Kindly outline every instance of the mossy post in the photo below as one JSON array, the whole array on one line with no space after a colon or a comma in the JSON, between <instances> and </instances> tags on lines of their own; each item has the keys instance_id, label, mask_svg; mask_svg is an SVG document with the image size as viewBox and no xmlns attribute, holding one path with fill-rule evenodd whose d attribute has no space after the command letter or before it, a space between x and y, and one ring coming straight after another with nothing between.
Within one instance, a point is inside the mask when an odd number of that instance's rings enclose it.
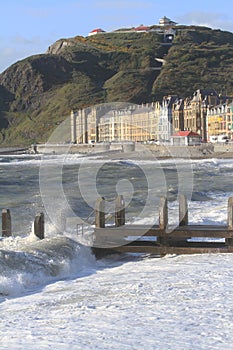
<instances>
[{"instance_id":1,"label":"mossy post","mask_svg":"<svg viewBox=\"0 0 233 350\"><path fill-rule=\"evenodd\" d=\"M167 198L164 196L160 198L159 211L159 227L162 232L162 234L158 239L158 243L160 243L160 256L162 257L166 255L166 248L168 244L168 240L166 236L166 230L168 223L168 209Z\"/></svg>"},{"instance_id":2,"label":"mossy post","mask_svg":"<svg viewBox=\"0 0 233 350\"><path fill-rule=\"evenodd\" d=\"M229 230L233 230L233 197L229 197L228 202L228 228Z\"/></svg>"},{"instance_id":3,"label":"mossy post","mask_svg":"<svg viewBox=\"0 0 233 350\"><path fill-rule=\"evenodd\" d=\"M34 234L40 239L44 239L44 215L45 214L41 213L39 214L35 217L34 224Z\"/></svg>"},{"instance_id":4,"label":"mossy post","mask_svg":"<svg viewBox=\"0 0 233 350\"><path fill-rule=\"evenodd\" d=\"M125 203L123 195L118 195L115 202L115 226L118 227L125 225Z\"/></svg>"},{"instance_id":5,"label":"mossy post","mask_svg":"<svg viewBox=\"0 0 233 350\"><path fill-rule=\"evenodd\" d=\"M95 224L96 228L105 228L105 199L102 197L101 197L97 199L95 207Z\"/></svg>"},{"instance_id":6,"label":"mossy post","mask_svg":"<svg viewBox=\"0 0 233 350\"><path fill-rule=\"evenodd\" d=\"M228 230L232 230L233 232L233 197L229 197L228 200L228 219L227 217ZM225 240L228 245L232 246L233 244L233 237L231 238L229 238Z\"/></svg>"},{"instance_id":7,"label":"mossy post","mask_svg":"<svg viewBox=\"0 0 233 350\"><path fill-rule=\"evenodd\" d=\"M10 210L8 209L3 209L2 212L2 237L10 237L12 235L11 218Z\"/></svg>"},{"instance_id":8,"label":"mossy post","mask_svg":"<svg viewBox=\"0 0 233 350\"><path fill-rule=\"evenodd\" d=\"M167 198L164 196L160 198L159 213L159 225L160 229L166 231L166 229L168 222L168 213Z\"/></svg>"},{"instance_id":9,"label":"mossy post","mask_svg":"<svg viewBox=\"0 0 233 350\"><path fill-rule=\"evenodd\" d=\"M183 226L188 225L188 211L187 200L185 196L184 195L180 195L179 198L179 226Z\"/></svg>"}]
</instances>

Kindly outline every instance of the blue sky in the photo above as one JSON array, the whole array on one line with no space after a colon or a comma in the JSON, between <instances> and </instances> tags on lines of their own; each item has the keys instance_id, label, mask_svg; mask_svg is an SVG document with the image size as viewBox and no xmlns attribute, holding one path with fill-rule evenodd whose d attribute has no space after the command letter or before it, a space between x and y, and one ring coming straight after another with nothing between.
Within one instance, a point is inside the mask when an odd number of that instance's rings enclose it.
<instances>
[{"instance_id":1,"label":"blue sky","mask_svg":"<svg viewBox=\"0 0 233 350\"><path fill-rule=\"evenodd\" d=\"M161 1L153 0L102 0L96 1L54 0L0 0L1 7L0 34L0 73L12 64L19 60L34 54L45 53L49 45L61 38L66 38L78 35L87 36L89 31L96 28L101 28L108 31L123 27L137 26L141 24L148 25L157 24L160 18L165 15L180 24L190 24L203 25L233 32L233 9L232 0L197 0L193 1L181 0L172 1L172 0Z\"/></svg>"}]
</instances>

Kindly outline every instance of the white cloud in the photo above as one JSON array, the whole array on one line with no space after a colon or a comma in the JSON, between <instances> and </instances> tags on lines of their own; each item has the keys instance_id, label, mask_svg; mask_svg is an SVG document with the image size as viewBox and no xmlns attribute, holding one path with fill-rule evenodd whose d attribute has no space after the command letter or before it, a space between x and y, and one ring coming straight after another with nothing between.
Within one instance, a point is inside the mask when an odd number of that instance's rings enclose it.
<instances>
[{"instance_id":1,"label":"white cloud","mask_svg":"<svg viewBox=\"0 0 233 350\"><path fill-rule=\"evenodd\" d=\"M39 36L35 36L31 38L27 38L21 35L17 35L13 37L12 36L11 43L20 46L25 46L38 47L44 44ZM47 45L47 41L46 39L46 43Z\"/></svg>"},{"instance_id":2,"label":"white cloud","mask_svg":"<svg viewBox=\"0 0 233 350\"><path fill-rule=\"evenodd\" d=\"M19 53L13 48L11 47L1 47L0 50L0 72L4 71L7 68L12 64L16 62L17 58L21 56L20 55L18 56Z\"/></svg>"},{"instance_id":3,"label":"white cloud","mask_svg":"<svg viewBox=\"0 0 233 350\"><path fill-rule=\"evenodd\" d=\"M38 54L45 53L49 45L52 43L47 40L44 40L37 36L30 38L26 38L22 36L19 35L12 37L7 41L5 40L0 43L0 73L14 63L20 60L33 55Z\"/></svg>"},{"instance_id":4,"label":"white cloud","mask_svg":"<svg viewBox=\"0 0 233 350\"><path fill-rule=\"evenodd\" d=\"M102 0L104 1L100 1L94 5L98 8L111 9L128 9L132 8L135 9L139 9L148 8L153 6L153 3L149 1L126 1L128 2L122 1L106 1Z\"/></svg>"},{"instance_id":5,"label":"white cloud","mask_svg":"<svg viewBox=\"0 0 233 350\"><path fill-rule=\"evenodd\" d=\"M222 13L206 12L200 12L194 11L196 12L190 12L181 16L177 17L179 23L193 25L200 25L209 27L217 29L218 28L225 30L233 31L233 23L232 19L229 18L227 14Z\"/></svg>"},{"instance_id":6,"label":"white cloud","mask_svg":"<svg viewBox=\"0 0 233 350\"><path fill-rule=\"evenodd\" d=\"M50 16L52 12L53 11L49 11L44 9L37 9L31 8L26 10L27 14L28 15L35 18L46 18Z\"/></svg>"}]
</instances>

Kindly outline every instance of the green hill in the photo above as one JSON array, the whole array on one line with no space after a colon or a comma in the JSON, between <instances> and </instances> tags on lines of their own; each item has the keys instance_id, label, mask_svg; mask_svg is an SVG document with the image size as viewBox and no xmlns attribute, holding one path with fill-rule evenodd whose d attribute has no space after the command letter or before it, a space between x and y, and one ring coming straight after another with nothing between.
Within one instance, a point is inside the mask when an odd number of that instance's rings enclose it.
<instances>
[{"instance_id":1,"label":"green hill","mask_svg":"<svg viewBox=\"0 0 233 350\"><path fill-rule=\"evenodd\" d=\"M220 93L233 95L233 82L229 78L233 73L233 33L202 27L192 27L178 26L172 45L164 44L164 35L154 31L145 33L123 32L100 34L85 38L80 36L67 39L61 39L49 47L47 53L29 57L12 65L0 75L0 145L26 145L47 140L52 131L70 114L71 109L91 106L95 104L116 101L139 103L152 101L161 99L164 95L175 94L185 97L190 96L196 89L213 88ZM161 59L165 60L162 66Z\"/></svg>"}]
</instances>

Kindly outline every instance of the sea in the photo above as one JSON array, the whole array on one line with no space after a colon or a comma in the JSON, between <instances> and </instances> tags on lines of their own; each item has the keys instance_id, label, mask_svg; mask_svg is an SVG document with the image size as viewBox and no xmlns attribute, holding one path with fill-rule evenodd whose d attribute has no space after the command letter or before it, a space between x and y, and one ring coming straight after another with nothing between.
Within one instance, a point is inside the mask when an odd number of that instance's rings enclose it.
<instances>
[{"instance_id":1,"label":"sea","mask_svg":"<svg viewBox=\"0 0 233 350\"><path fill-rule=\"evenodd\" d=\"M12 222L12 237L0 237L0 349L203 349L231 349L233 335L233 258L231 254L213 254L182 256L171 255L161 258L144 254L133 254L113 255L97 260L91 250L95 204L99 197L105 197L106 225L112 225L114 218L114 206L117 195L123 195L126 207L126 223L152 225L158 223L158 210L160 198L165 195L168 199L169 225L171 231L178 223L178 195L183 194L187 197L190 223L223 225L227 223L227 201L233 194L233 159L161 159L142 157L134 158L71 154L53 155L22 154L18 155L0 155L0 208L10 209ZM39 240L34 233L33 224L35 216L43 212L45 216L45 240ZM79 228L81 223L83 228L80 235Z\"/></svg>"}]
</instances>

